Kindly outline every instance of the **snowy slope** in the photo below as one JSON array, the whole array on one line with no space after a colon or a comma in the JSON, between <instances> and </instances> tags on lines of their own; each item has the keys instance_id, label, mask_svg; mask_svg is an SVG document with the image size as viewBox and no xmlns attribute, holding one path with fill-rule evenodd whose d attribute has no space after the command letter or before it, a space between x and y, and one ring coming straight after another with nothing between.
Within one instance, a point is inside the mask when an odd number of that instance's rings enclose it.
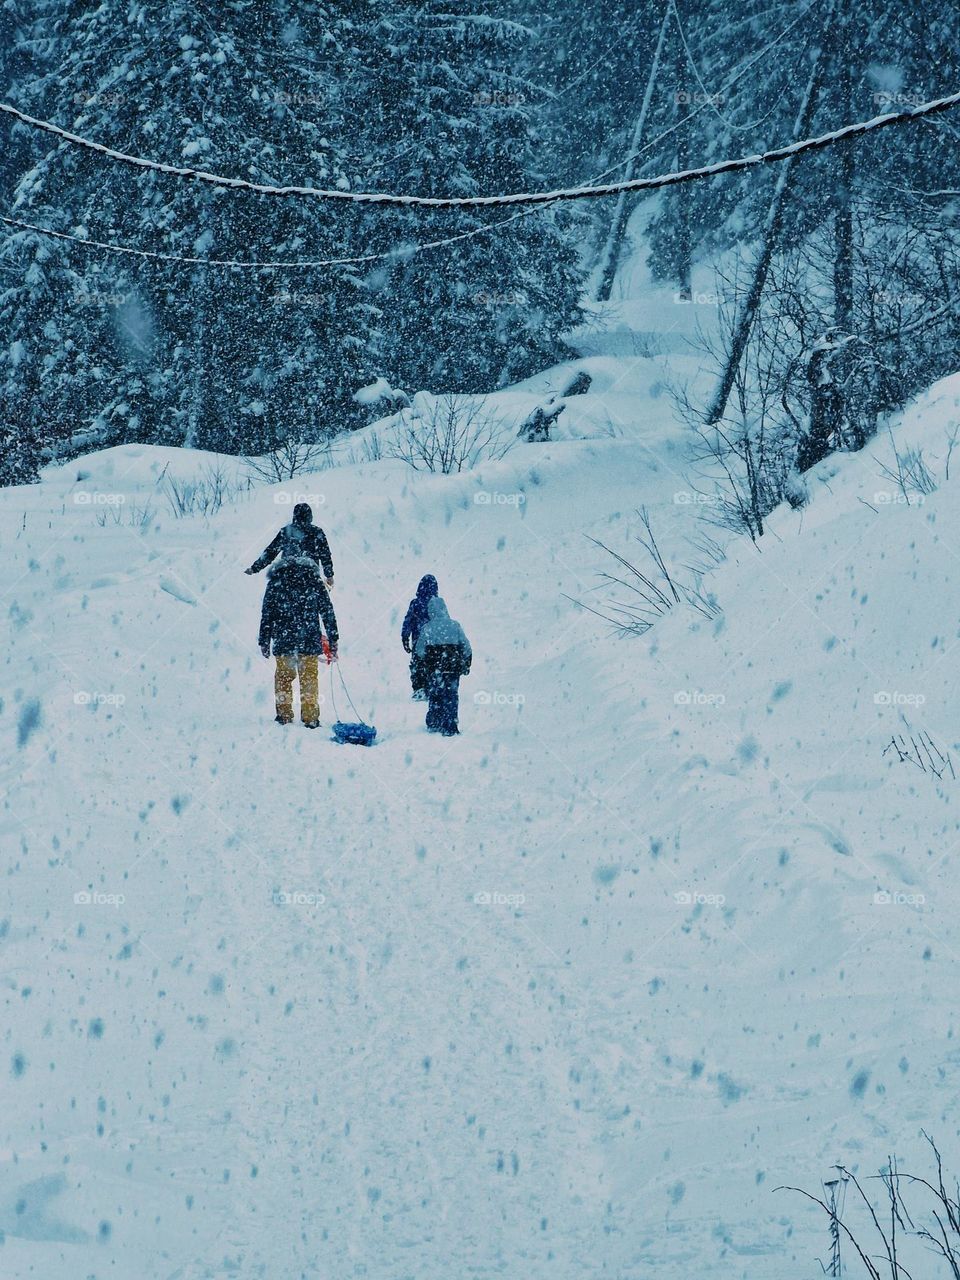
<instances>
[{"instance_id":1,"label":"snowy slope","mask_svg":"<svg viewBox=\"0 0 960 1280\"><path fill-rule=\"evenodd\" d=\"M714 622L679 608L639 641L618 638L564 596L593 600L604 557L583 535L627 549L643 502L671 553L695 530L679 428L657 386L658 362L631 357L576 406L585 439L525 447L457 478L415 474L399 462L347 465L247 494L212 517L174 520L156 487L165 466L201 472L210 458L135 446L50 469L41 485L0 492L5 574L3 885L5 1107L0 1186L1 1274L47 1280L227 1277L573 1277L814 1277L826 1237L813 1209L772 1187L787 1181L813 1187L836 1159L873 1171L891 1149L918 1156L921 1124L954 1156L957 1115L952 979L957 952L958 781L933 777L883 749L907 723L957 755L960 519L947 482L917 506L900 500L871 452L825 464L805 513L778 513L760 550L735 542L708 582L723 612ZM381 742L366 753L272 721L270 668L254 645L262 581L241 574L301 495L311 500L335 550L344 673L360 710L375 718ZM451 744L423 733L421 708L409 702L398 622L421 572L435 571L478 656L463 690L462 737ZM947 427L960 418L960 379L950 379L909 410L896 438L921 444L942 481Z\"/></svg>"}]
</instances>

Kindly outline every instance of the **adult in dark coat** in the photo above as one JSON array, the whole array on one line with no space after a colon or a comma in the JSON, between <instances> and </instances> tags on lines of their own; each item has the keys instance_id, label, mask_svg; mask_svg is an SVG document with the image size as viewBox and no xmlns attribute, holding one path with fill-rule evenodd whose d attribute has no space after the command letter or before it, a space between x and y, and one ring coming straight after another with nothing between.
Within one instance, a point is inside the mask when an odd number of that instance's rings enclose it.
<instances>
[{"instance_id":1,"label":"adult in dark coat","mask_svg":"<svg viewBox=\"0 0 960 1280\"><path fill-rule=\"evenodd\" d=\"M296 679L300 681L301 718L306 727L314 728L319 726L319 656L324 650L324 630L330 661L336 660L339 639L336 616L318 565L311 557L284 558L270 570L262 607L259 642L263 656L269 658L272 651L277 663L275 676L276 720L286 725L293 721L293 686Z\"/></svg>"},{"instance_id":2,"label":"adult in dark coat","mask_svg":"<svg viewBox=\"0 0 960 1280\"><path fill-rule=\"evenodd\" d=\"M428 573L420 580L415 597L410 603L403 621L401 637L404 650L411 655L410 674L414 700L422 701L427 699L426 677L422 661L416 654L416 647L420 632L427 619L427 613L430 600L438 596L438 583L434 575Z\"/></svg>"},{"instance_id":3,"label":"adult in dark coat","mask_svg":"<svg viewBox=\"0 0 960 1280\"><path fill-rule=\"evenodd\" d=\"M415 652L424 665L429 703L425 724L429 731L451 736L458 734L459 688L460 678L470 673L472 661L472 648L460 624L450 618L446 603L438 596L429 601L427 621L420 630Z\"/></svg>"},{"instance_id":4,"label":"adult in dark coat","mask_svg":"<svg viewBox=\"0 0 960 1280\"><path fill-rule=\"evenodd\" d=\"M249 574L256 574L269 565L281 554L284 558L298 559L303 558L310 559L322 568L328 590L334 587L334 570L331 552L324 530L313 524L312 511L308 503L299 503L294 506L292 521L280 530L261 554L245 572Z\"/></svg>"}]
</instances>

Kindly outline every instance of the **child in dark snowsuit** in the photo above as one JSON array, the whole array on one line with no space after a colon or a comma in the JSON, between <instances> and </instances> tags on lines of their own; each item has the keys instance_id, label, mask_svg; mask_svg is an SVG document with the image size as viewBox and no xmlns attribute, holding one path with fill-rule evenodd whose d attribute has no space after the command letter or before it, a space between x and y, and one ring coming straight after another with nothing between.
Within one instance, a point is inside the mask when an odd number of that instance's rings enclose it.
<instances>
[{"instance_id":1,"label":"child in dark snowsuit","mask_svg":"<svg viewBox=\"0 0 960 1280\"><path fill-rule=\"evenodd\" d=\"M245 572L249 574L258 573L282 554L283 558L311 560L322 568L327 589L332 590L334 574L332 557L327 539L323 530L313 524L311 507L306 503L299 503L294 506L292 521L281 529L262 553Z\"/></svg>"},{"instance_id":2,"label":"child in dark snowsuit","mask_svg":"<svg viewBox=\"0 0 960 1280\"><path fill-rule=\"evenodd\" d=\"M324 650L324 638L320 623L322 617L331 662L337 658L338 630L335 614L318 565L311 557L286 557L269 571L267 588L264 596L258 641L264 657L269 657L272 650L276 660L275 685L277 723L288 724L293 721L293 683L299 677L301 719L306 727L315 728L319 726L319 656Z\"/></svg>"},{"instance_id":3,"label":"child in dark snowsuit","mask_svg":"<svg viewBox=\"0 0 960 1280\"><path fill-rule=\"evenodd\" d=\"M401 637L404 650L411 655L410 672L414 700L422 701L427 699L426 680L422 662L416 653L416 647L420 632L427 619L427 611L430 600L438 595L438 586L436 578L431 574L427 574L420 580L415 597L410 603L403 622Z\"/></svg>"},{"instance_id":4,"label":"child in dark snowsuit","mask_svg":"<svg viewBox=\"0 0 960 1280\"><path fill-rule=\"evenodd\" d=\"M422 661L429 701L426 723L427 730L449 736L458 735L459 679L470 672L472 661L472 649L460 624L450 618L445 602L438 596L429 600L426 623L421 627L415 649L416 656Z\"/></svg>"}]
</instances>

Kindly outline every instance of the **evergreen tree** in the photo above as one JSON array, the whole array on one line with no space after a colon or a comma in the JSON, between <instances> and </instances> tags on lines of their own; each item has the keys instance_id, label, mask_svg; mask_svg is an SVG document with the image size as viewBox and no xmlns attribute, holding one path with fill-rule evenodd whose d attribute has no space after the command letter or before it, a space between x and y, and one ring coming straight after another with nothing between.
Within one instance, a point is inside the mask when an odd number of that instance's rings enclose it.
<instances>
[{"instance_id":1,"label":"evergreen tree","mask_svg":"<svg viewBox=\"0 0 960 1280\"><path fill-rule=\"evenodd\" d=\"M356 279L347 269L281 279L271 272L229 272L108 256L22 231L7 240L5 258L27 264L21 285L4 293L1 318L12 339L0 365L8 399L29 403L33 420L74 446L142 439L237 451L266 449L291 431L314 437L328 425L324 414L356 380L368 312L356 307ZM45 74L20 86L35 114L69 122L74 130L129 152L175 159L270 183L305 176L329 185L349 186L354 179L343 137L354 21L330 17L326 6L273 0L242 0L217 9L180 4L43 5L22 41L49 40ZM67 145L52 145L19 180L16 206L21 215L59 230L183 255L278 258L342 254L346 229L330 206L221 191L147 171L139 173Z\"/></svg>"},{"instance_id":2,"label":"evergreen tree","mask_svg":"<svg viewBox=\"0 0 960 1280\"><path fill-rule=\"evenodd\" d=\"M378 271L349 267L283 272L229 270L126 258L19 230L5 239L1 261L13 271L0 298L0 394L18 407L23 439L43 442L47 454L137 439L243 452L262 452L290 437L315 439L357 421L352 391L381 369L412 388L481 391L556 358L564 331L577 319L577 262L565 214L547 210L434 252L392 258ZM534 186L541 178L523 69L532 33L490 6L353 1L333 9L314 0L240 0L222 7L187 3L88 6L69 0L42 0L19 25L14 54L35 61L14 86L13 99L30 111L118 149L267 182L439 192L489 192ZM33 159L16 184L15 209L24 219L74 235L187 256L272 260L355 256L482 228L504 216L497 211L427 214L227 191L125 166L22 128Z\"/></svg>"},{"instance_id":3,"label":"evergreen tree","mask_svg":"<svg viewBox=\"0 0 960 1280\"><path fill-rule=\"evenodd\" d=\"M540 35L533 52L533 75L537 90L536 103L543 111L547 153L543 160L551 185L590 181L596 174L623 161L629 153L634 124L637 118L667 0L592 0L585 4L552 5L532 20ZM600 223L604 221L604 207L597 210Z\"/></svg>"},{"instance_id":4,"label":"evergreen tree","mask_svg":"<svg viewBox=\"0 0 960 1280\"><path fill-rule=\"evenodd\" d=\"M817 370L817 386L831 394L801 395L809 418L798 451L805 467L839 444L858 449L875 428L879 414L903 402L917 387L955 367L960 351L947 306L958 291L955 236L946 219L938 230L909 191L957 185L956 121L943 116L887 130L802 157L789 167L741 173L683 188L661 203L652 224L651 262L658 275L677 280L676 238L693 230L692 251L706 254L753 245L764 271L772 253L803 258L803 296L794 307L795 370ZM762 53L731 90L692 123L700 134L689 158L693 164L756 151L793 139L797 129L809 136L951 92L960 74L952 17L899 0L886 0L867 9L848 0L822 0L771 9L759 0L732 9L724 0L709 0L701 21L687 23L686 62L692 80L706 99L728 82L745 60ZM912 276L918 314L943 308L938 342L906 325L899 292ZM877 278L902 281L876 293ZM799 109L811 86L810 112ZM722 393L710 413L712 420L723 405Z\"/></svg>"},{"instance_id":5,"label":"evergreen tree","mask_svg":"<svg viewBox=\"0 0 960 1280\"><path fill-rule=\"evenodd\" d=\"M468 234L452 247L403 258L367 277L368 294L382 313L380 348L383 364L391 380L415 390L474 392L502 385L556 360L564 351L562 336L578 319L579 266L566 211L540 210L517 217L508 209L394 213L374 226L375 243L381 246ZM513 17L500 0L430 0L425 4L393 3L382 7L378 36L374 43L376 98L366 118L371 151L381 156L378 184L402 192L467 195L536 189L546 181L537 152L541 139L533 124L536 88L527 78L535 32Z\"/></svg>"},{"instance_id":6,"label":"evergreen tree","mask_svg":"<svg viewBox=\"0 0 960 1280\"><path fill-rule=\"evenodd\" d=\"M757 0L733 7L725 0L709 0L699 11L677 1L690 52L687 75L698 108L688 146L692 164L758 151L789 140L815 58L821 65L810 128L814 134L952 91L960 75L960 60L952 14L935 12L906 0L885 0L866 9L847 0L798 0L775 8ZM902 189L882 176L895 172L905 185L920 185L956 171L955 122L941 116L921 125L908 125L801 158L792 175L781 245L795 245L818 229L848 218L851 208L905 213ZM741 247L760 233L776 180L775 170L744 172L684 188L684 215L693 227L697 253ZM679 201L665 202L653 225L653 266L671 279L670 255L661 247L672 238ZM767 50L728 91L723 87L755 54Z\"/></svg>"}]
</instances>

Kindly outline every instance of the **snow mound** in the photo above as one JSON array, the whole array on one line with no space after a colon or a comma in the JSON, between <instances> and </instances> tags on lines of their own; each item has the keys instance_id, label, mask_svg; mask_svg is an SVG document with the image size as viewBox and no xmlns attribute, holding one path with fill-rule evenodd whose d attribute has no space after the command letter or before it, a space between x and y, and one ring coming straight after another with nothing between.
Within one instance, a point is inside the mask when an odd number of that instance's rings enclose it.
<instances>
[{"instance_id":1,"label":"snow mound","mask_svg":"<svg viewBox=\"0 0 960 1280\"><path fill-rule=\"evenodd\" d=\"M953 975L958 907L960 509L946 474L960 378L943 380L861 455L827 460L809 479L810 505L776 513L760 547L725 536L702 586L709 610L675 606L641 640L613 636L596 615L613 591L600 541L640 562L636 508L645 503L670 564L681 565L699 528L681 441L657 359L593 356L495 397L517 416L585 370L591 387L566 403L581 437L523 446L459 476L416 473L398 462L350 461L297 480L333 546L343 672L353 697L383 732L376 752L343 751L323 735L273 724L271 668L255 647L262 582L241 572L289 515L290 485L259 486L216 511L179 518L156 496L150 520L130 518L168 476L237 462L133 445L48 469L39 485L0 492L8 625L0 731L7 748L2 922L8 1075L0 1185L5 1274L70 1280L79 1275L452 1275L735 1277L812 1274L826 1235L814 1209L771 1188L785 1182L813 1187L837 1159L871 1170L890 1151L920 1157L919 1126L933 1128L954 1168ZM431 571L474 645L475 671L462 687L462 736L452 742L425 735L398 638L403 611L422 573ZM895 454L920 453L930 479L921 493L890 481ZM347 710L340 687L324 674L321 715L327 727ZM120 495L114 518L76 493Z\"/></svg>"}]
</instances>

